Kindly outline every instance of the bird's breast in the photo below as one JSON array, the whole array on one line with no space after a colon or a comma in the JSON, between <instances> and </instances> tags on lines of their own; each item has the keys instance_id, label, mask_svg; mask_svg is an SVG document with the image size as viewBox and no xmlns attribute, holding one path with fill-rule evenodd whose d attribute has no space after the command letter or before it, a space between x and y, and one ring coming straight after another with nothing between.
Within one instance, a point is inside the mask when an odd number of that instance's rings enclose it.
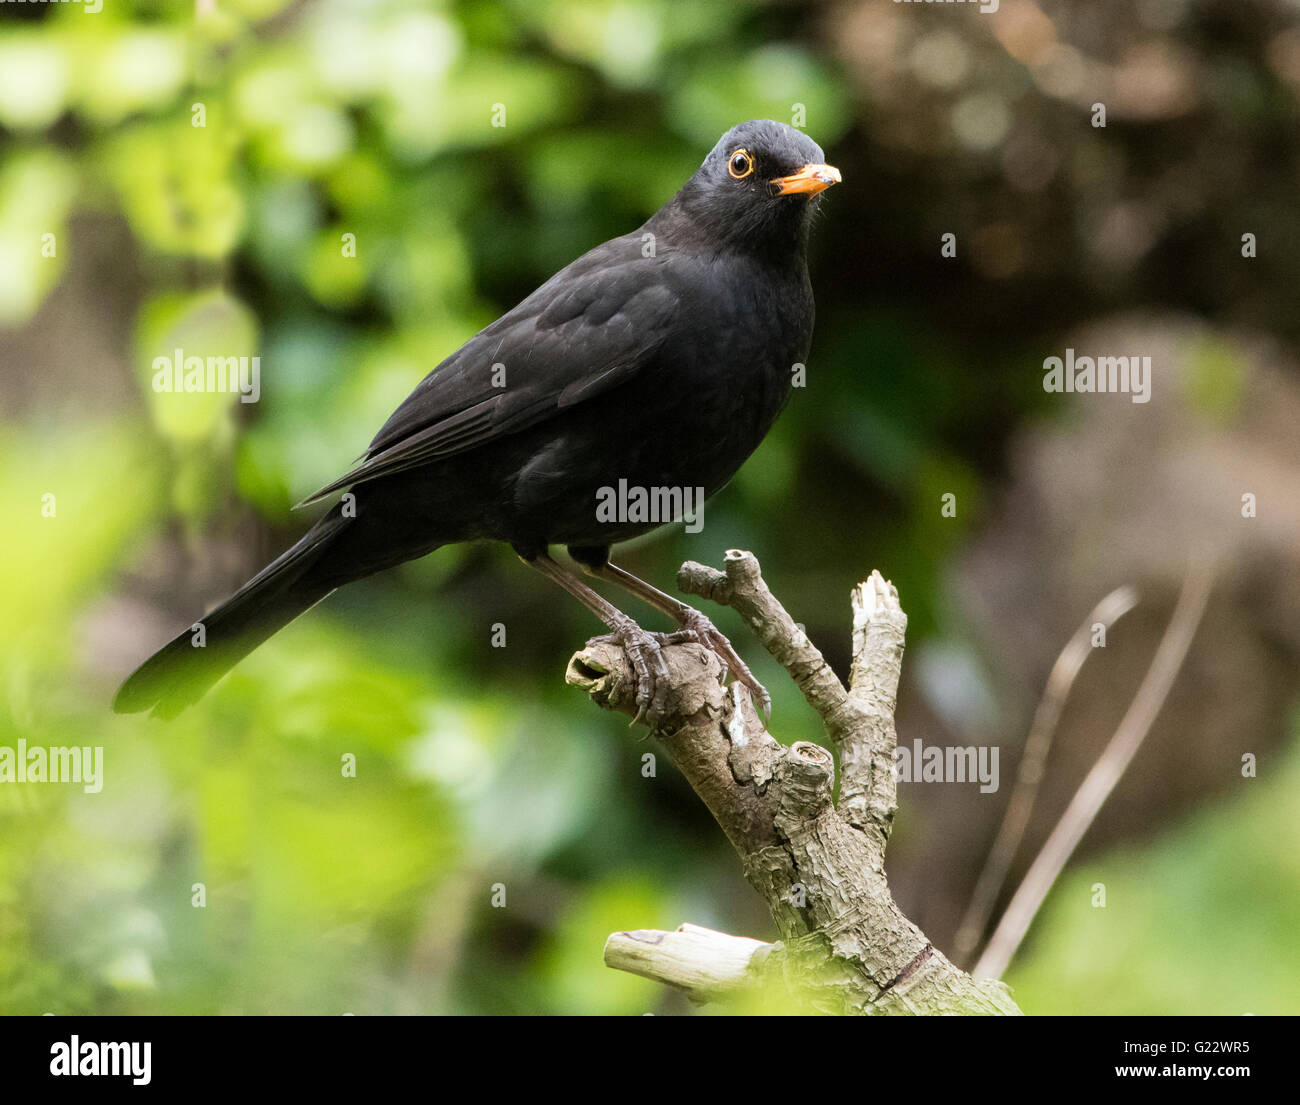
<instances>
[{"instance_id":1,"label":"bird's breast","mask_svg":"<svg viewBox=\"0 0 1300 1105\"><path fill-rule=\"evenodd\" d=\"M638 494L706 498L721 488L758 447L791 394L792 383L808 351L812 325L812 300L805 273L779 278L725 269L700 274L652 361L627 382L594 399L576 405L554 421L515 483L513 504L520 517L550 543L607 544L637 536L669 519L647 516L598 517L596 506Z\"/></svg>"}]
</instances>

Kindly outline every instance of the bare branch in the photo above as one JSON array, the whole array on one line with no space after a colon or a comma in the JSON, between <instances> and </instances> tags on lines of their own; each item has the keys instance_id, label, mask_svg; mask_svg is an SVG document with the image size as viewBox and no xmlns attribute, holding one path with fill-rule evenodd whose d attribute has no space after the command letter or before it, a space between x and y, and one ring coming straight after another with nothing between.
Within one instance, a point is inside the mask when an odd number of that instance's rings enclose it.
<instances>
[{"instance_id":1,"label":"bare branch","mask_svg":"<svg viewBox=\"0 0 1300 1105\"><path fill-rule=\"evenodd\" d=\"M678 571L678 585L684 593L701 596L734 609L744 618L763 647L786 669L809 703L825 720L833 735L845 727L846 721L841 715L847 704L848 693L820 652L771 592L762 578L757 560L751 553L732 549L725 554L725 573L696 562L686 562Z\"/></svg>"},{"instance_id":2,"label":"bare branch","mask_svg":"<svg viewBox=\"0 0 1300 1105\"><path fill-rule=\"evenodd\" d=\"M769 652L783 665L818 712L845 758L845 794L838 809L833 802L836 763L821 744L800 740L787 747L773 737L745 693L728 693L717 656L695 644L677 643L663 648L669 683L663 719L656 730L679 769L719 823L739 855L745 877L764 900L782 940L763 964L780 974L781 984L810 1010L837 1013L1020 1013L1004 986L978 982L954 966L897 907L884 874L884 851L893 804L893 716L906 622L895 590L876 573L855 591L854 691L847 692L821 655L768 590L751 553L728 552L723 572L688 562L678 575L683 589L731 605L745 618ZM710 972L696 962L704 942L670 941L668 952L646 952L665 945L641 934L615 934L611 947L619 962L704 995L735 979L735 945ZM593 641L571 659L566 678L606 708L635 713L633 680L624 651L608 642Z\"/></svg>"},{"instance_id":3,"label":"bare branch","mask_svg":"<svg viewBox=\"0 0 1300 1105\"><path fill-rule=\"evenodd\" d=\"M1136 588L1126 585L1112 591L1095 606L1062 650L1051 670L1024 746L1014 788L997 835L991 847L955 939L955 955L959 962L967 961L984 931L1022 839L1033 809L1049 751L1068 695L1087 658L1092 654L1093 627L1099 624L1108 629L1138 603Z\"/></svg>"},{"instance_id":4,"label":"bare branch","mask_svg":"<svg viewBox=\"0 0 1300 1105\"><path fill-rule=\"evenodd\" d=\"M853 622L853 659L849 697L857 724L840 737L842 774L840 808L850 823L862 829L871 824L887 838L896 809L896 779L893 760L896 746L895 714L907 623L896 588L876 571L852 592Z\"/></svg>"},{"instance_id":5,"label":"bare branch","mask_svg":"<svg viewBox=\"0 0 1300 1105\"><path fill-rule=\"evenodd\" d=\"M758 953L769 954L774 946L757 940L729 935L684 922L675 932L647 930L614 933L607 939L602 956L607 966L649 978L685 991L696 1001L703 1002L727 996L755 984Z\"/></svg>"},{"instance_id":6,"label":"bare branch","mask_svg":"<svg viewBox=\"0 0 1300 1105\"><path fill-rule=\"evenodd\" d=\"M1104 752L1085 779L1021 883L972 973L981 978L1000 978L1023 939L1044 898L1140 746L1167 697L1202 618L1213 583L1214 569L1208 558L1193 563L1181 589L1175 611L1137 694Z\"/></svg>"}]
</instances>

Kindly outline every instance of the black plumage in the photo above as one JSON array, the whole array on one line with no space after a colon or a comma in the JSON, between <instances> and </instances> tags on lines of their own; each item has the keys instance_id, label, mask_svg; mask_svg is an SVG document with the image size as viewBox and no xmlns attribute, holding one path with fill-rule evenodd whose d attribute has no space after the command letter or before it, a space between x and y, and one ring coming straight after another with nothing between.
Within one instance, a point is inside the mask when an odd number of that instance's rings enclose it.
<instances>
[{"instance_id":1,"label":"black plumage","mask_svg":"<svg viewBox=\"0 0 1300 1105\"><path fill-rule=\"evenodd\" d=\"M114 709L174 716L252 649L335 588L454 542L479 539L505 540L523 559L586 602L627 649L639 676L642 709L655 713L660 634L647 633L547 555L549 545L563 544L586 570L627 588L672 615L683 629L720 653L732 672L766 702L766 693L706 617L608 563L609 546L653 529L658 522L601 519L596 508L602 487L703 488L707 497L723 486L760 443L790 395L793 367L807 358L815 313L805 257L811 217L820 192L840 177L801 131L770 121L753 121L729 130L682 189L638 230L598 246L565 268L431 371L381 428L358 465L308 499L308 503L350 489L300 541L202 619L204 645L188 629L144 663L119 690Z\"/></svg>"}]
</instances>

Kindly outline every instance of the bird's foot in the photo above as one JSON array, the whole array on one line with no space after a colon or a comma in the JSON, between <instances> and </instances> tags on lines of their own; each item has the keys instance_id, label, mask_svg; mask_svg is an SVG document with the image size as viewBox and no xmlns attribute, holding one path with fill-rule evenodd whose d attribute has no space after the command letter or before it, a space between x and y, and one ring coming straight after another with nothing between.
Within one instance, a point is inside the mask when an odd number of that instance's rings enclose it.
<instances>
[{"instance_id":1,"label":"bird's foot","mask_svg":"<svg viewBox=\"0 0 1300 1105\"><path fill-rule=\"evenodd\" d=\"M764 686L759 682L729 641L704 613L688 606L685 613L679 619L681 631L670 636L678 640L693 641L712 651L721 661L726 671L739 683L748 689L755 705L761 712L765 720L771 719L771 698Z\"/></svg>"},{"instance_id":2,"label":"bird's foot","mask_svg":"<svg viewBox=\"0 0 1300 1105\"><path fill-rule=\"evenodd\" d=\"M663 717L670 674L662 652L664 644L678 643L668 635L647 631L628 618L628 622L609 633L592 639L596 641L613 644L623 649L633 670L637 686L635 701L638 710L630 724L634 725L644 719L651 729L657 728Z\"/></svg>"}]
</instances>

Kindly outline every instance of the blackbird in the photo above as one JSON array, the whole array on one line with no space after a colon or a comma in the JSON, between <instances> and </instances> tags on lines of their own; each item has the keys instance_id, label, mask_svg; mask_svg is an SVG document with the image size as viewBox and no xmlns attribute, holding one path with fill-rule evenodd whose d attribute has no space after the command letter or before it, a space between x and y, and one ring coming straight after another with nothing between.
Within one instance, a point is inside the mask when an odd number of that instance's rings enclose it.
<instances>
[{"instance_id":1,"label":"blackbird","mask_svg":"<svg viewBox=\"0 0 1300 1105\"><path fill-rule=\"evenodd\" d=\"M725 134L678 193L634 232L603 243L572 263L433 369L388 419L355 467L304 502L345 493L303 537L220 605L145 661L118 690L113 709L172 717L196 700L236 662L334 589L454 542L489 538L509 543L523 560L585 603L627 653L637 681L638 716L658 717L663 707L663 643L691 639L716 652L729 672L769 711L769 696L708 617L609 562L610 547L675 519L609 509L611 488L678 491L716 493L759 445L789 397L796 368L807 357L815 314L805 252L819 194L841 178L814 141L788 125L764 119L740 124ZM561 543L586 573L620 586L673 618L681 628L674 634L649 633L550 556L548 547Z\"/></svg>"}]
</instances>

